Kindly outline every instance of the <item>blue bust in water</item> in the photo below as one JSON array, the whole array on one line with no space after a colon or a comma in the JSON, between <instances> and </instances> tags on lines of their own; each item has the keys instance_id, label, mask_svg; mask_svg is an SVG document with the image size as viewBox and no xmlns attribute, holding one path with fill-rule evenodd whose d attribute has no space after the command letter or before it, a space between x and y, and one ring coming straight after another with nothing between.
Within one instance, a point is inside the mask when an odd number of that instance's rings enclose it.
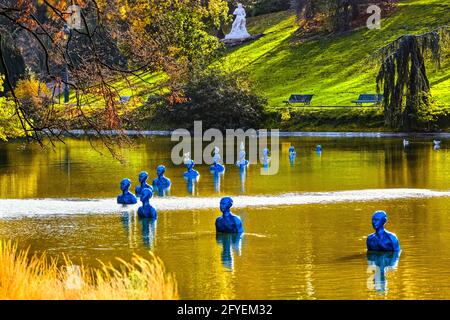
<instances>
[{"instance_id":1,"label":"blue bust in water","mask_svg":"<svg viewBox=\"0 0 450 320\"><path fill-rule=\"evenodd\" d=\"M153 180L153 187L158 190L165 190L171 187L171 180L164 176L164 174L166 169L164 165L159 165L156 170L157 176L158 177Z\"/></svg>"},{"instance_id":2,"label":"blue bust in water","mask_svg":"<svg viewBox=\"0 0 450 320\"><path fill-rule=\"evenodd\" d=\"M155 208L150 205L150 198L152 198L153 194L153 190L150 186L150 188L146 188L142 189L140 199L142 203L142 205L138 210L138 216L142 218L158 219L157 218L157 212Z\"/></svg>"},{"instance_id":3,"label":"blue bust in water","mask_svg":"<svg viewBox=\"0 0 450 320\"><path fill-rule=\"evenodd\" d=\"M131 180L127 178L125 178L120 182L120 187L122 191L122 195L117 196L117 203L120 204L135 204L137 203L137 199L135 195L130 192L129 189L131 185Z\"/></svg>"},{"instance_id":4,"label":"blue bust in water","mask_svg":"<svg viewBox=\"0 0 450 320\"><path fill-rule=\"evenodd\" d=\"M384 229L384 225L386 224L387 220L387 216L386 212L382 211L377 211L373 214L372 221L372 225L375 230L375 232L369 235L366 242L367 244L367 249L370 251L400 251L400 247L398 239L396 235Z\"/></svg>"},{"instance_id":5,"label":"blue bust in water","mask_svg":"<svg viewBox=\"0 0 450 320\"><path fill-rule=\"evenodd\" d=\"M183 161L187 169L187 171L183 174L185 178L191 179L199 177L199 172L193 169L194 165L195 165L194 161L190 158L190 153L186 153L184 156L184 160Z\"/></svg>"},{"instance_id":6,"label":"blue bust in water","mask_svg":"<svg viewBox=\"0 0 450 320\"><path fill-rule=\"evenodd\" d=\"M142 171L139 175L139 180L140 186L137 186L135 189L136 196L140 197L141 195L142 190L146 188L150 188L153 189L148 183L147 185L148 174L146 171Z\"/></svg>"},{"instance_id":7,"label":"blue bust in water","mask_svg":"<svg viewBox=\"0 0 450 320\"><path fill-rule=\"evenodd\" d=\"M216 145L214 148L213 164L210 166L210 170L213 172L220 173L225 171L225 167L221 164L220 163L221 156L220 155L220 150Z\"/></svg>"},{"instance_id":8,"label":"blue bust in water","mask_svg":"<svg viewBox=\"0 0 450 320\"><path fill-rule=\"evenodd\" d=\"M231 213L230 209L233 204L233 200L229 197L223 197L220 202L220 209L223 214L222 216L217 218L215 224L216 228L216 232L227 233L240 233L244 232L244 231L241 219L237 216Z\"/></svg>"}]
</instances>

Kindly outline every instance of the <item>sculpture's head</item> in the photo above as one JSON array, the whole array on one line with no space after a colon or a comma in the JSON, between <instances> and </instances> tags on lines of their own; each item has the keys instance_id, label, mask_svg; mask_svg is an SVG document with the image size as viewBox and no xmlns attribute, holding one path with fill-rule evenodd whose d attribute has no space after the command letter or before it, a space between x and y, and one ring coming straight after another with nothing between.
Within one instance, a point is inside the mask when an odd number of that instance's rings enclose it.
<instances>
[{"instance_id":1,"label":"sculpture's head","mask_svg":"<svg viewBox=\"0 0 450 320\"><path fill-rule=\"evenodd\" d=\"M375 230L377 230L381 228L383 228L387 221L387 215L385 211L379 210L380 211L375 211L372 217L372 225Z\"/></svg>"},{"instance_id":2,"label":"sculpture's head","mask_svg":"<svg viewBox=\"0 0 450 320\"><path fill-rule=\"evenodd\" d=\"M145 188L141 191L141 195L140 198L142 202L146 202L150 200L152 198L153 194L153 189L151 188Z\"/></svg>"},{"instance_id":3,"label":"sculpture's head","mask_svg":"<svg viewBox=\"0 0 450 320\"><path fill-rule=\"evenodd\" d=\"M242 8L244 6L240 3L238 3L237 7L240 8Z\"/></svg>"},{"instance_id":4,"label":"sculpture's head","mask_svg":"<svg viewBox=\"0 0 450 320\"><path fill-rule=\"evenodd\" d=\"M140 171L139 177L139 181L140 183L144 183L148 178L148 173L146 171L142 171L141 173Z\"/></svg>"},{"instance_id":5,"label":"sculpture's head","mask_svg":"<svg viewBox=\"0 0 450 320\"><path fill-rule=\"evenodd\" d=\"M131 184L131 180L127 178L125 178L121 180L120 187L122 191L126 191L130 188Z\"/></svg>"},{"instance_id":6,"label":"sculpture's head","mask_svg":"<svg viewBox=\"0 0 450 320\"><path fill-rule=\"evenodd\" d=\"M188 170L191 170L194 166L195 164L193 160L192 159L186 163L186 166Z\"/></svg>"},{"instance_id":7,"label":"sculpture's head","mask_svg":"<svg viewBox=\"0 0 450 320\"><path fill-rule=\"evenodd\" d=\"M233 201L231 197L223 197L220 202L220 208L221 212L225 213L225 212L229 211L229 210L232 206L233 205Z\"/></svg>"},{"instance_id":8,"label":"sculpture's head","mask_svg":"<svg viewBox=\"0 0 450 320\"><path fill-rule=\"evenodd\" d=\"M157 176L160 177L164 175L166 169L164 165L159 165L157 168Z\"/></svg>"}]
</instances>

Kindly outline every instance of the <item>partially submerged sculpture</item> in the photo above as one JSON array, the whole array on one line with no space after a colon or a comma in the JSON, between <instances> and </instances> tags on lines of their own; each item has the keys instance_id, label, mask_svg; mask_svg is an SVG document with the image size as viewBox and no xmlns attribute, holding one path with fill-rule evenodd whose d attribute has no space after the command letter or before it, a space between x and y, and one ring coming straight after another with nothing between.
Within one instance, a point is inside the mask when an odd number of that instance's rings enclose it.
<instances>
[{"instance_id":1,"label":"partially submerged sculpture","mask_svg":"<svg viewBox=\"0 0 450 320\"><path fill-rule=\"evenodd\" d=\"M261 160L262 160L263 167L264 166L268 166L271 160L271 158L269 156L269 152L270 152L268 148L266 146L263 150L263 156Z\"/></svg>"},{"instance_id":2,"label":"partially submerged sculpture","mask_svg":"<svg viewBox=\"0 0 450 320\"><path fill-rule=\"evenodd\" d=\"M157 219L157 212L155 208L151 206L149 202L153 195L153 188L151 187L149 188L144 188L141 192L140 201L141 199L142 205L138 210L138 216L142 218L146 218Z\"/></svg>"},{"instance_id":3,"label":"partially submerged sculpture","mask_svg":"<svg viewBox=\"0 0 450 320\"><path fill-rule=\"evenodd\" d=\"M377 211L373 214L372 221L372 225L375 230L375 232L369 235L366 242L368 251L400 251L400 247L398 239L396 235L384 229L384 225L386 224L387 220L387 216L386 212L382 211Z\"/></svg>"},{"instance_id":4,"label":"partially submerged sculpture","mask_svg":"<svg viewBox=\"0 0 450 320\"><path fill-rule=\"evenodd\" d=\"M246 167L249 163L249 161L245 159L246 155L244 144L245 143L241 142L240 147L239 159L236 163L236 165L242 168L242 167Z\"/></svg>"},{"instance_id":5,"label":"partially submerged sculpture","mask_svg":"<svg viewBox=\"0 0 450 320\"><path fill-rule=\"evenodd\" d=\"M137 199L135 195L130 192L129 189L131 185L131 180L127 178L123 178L121 182L120 187L122 191L122 194L117 197L117 203L122 204L135 204L137 203Z\"/></svg>"},{"instance_id":6,"label":"partially submerged sculpture","mask_svg":"<svg viewBox=\"0 0 450 320\"><path fill-rule=\"evenodd\" d=\"M215 224L216 228L216 232L229 233L240 233L244 232L244 231L241 219L237 216L231 213L230 209L233 204L233 200L229 197L223 197L220 202L220 209L223 214L222 216L217 218Z\"/></svg>"},{"instance_id":7,"label":"partially submerged sculpture","mask_svg":"<svg viewBox=\"0 0 450 320\"><path fill-rule=\"evenodd\" d=\"M221 158L220 154L220 150L216 145L214 148L213 164L210 166L210 170L214 172L223 172L225 171L225 167L221 164L220 163Z\"/></svg>"},{"instance_id":8,"label":"partially submerged sculpture","mask_svg":"<svg viewBox=\"0 0 450 320\"><path fill-rule=\"evenodd\" d=\"M187 169L188 170L184 173L184 177L189 178L196 178L199 176L199 172L193 169L194 165L195 165L194 161L190 158L190 153L186 153L184 157L184 163Z\"/></svg>"},{"instance_id":9,"label":"partially submerged sculpture","mask_svg":"<svg viewBox=\"0 0 450 320\"><path fill-rule=\"evenodd\" d=\"M140 186L137 186L135 189L136 196L140 197L141 195L142 190L146 188L150 188L154 189L148 184L147 185L148 174L146 171L142 171L139 175L139 180Z\"/></svg>"},{"instance_id":10,"label":"partially submerged sculpture","mask_svg":"<svg viewBox=\"0 0 450 320\"><path fill-rule=\"evenodd\" d=\"M232 25L232 28L230 33L225 36L226 41L227 40L232 39L245 39L251 37L246 28L246 14L245 10L242 5L242 4L239 3L237 7L232 14L236 16L236 17Z\"/></svg>"},{"instance_id":11,"label":"partially submerged sculpture","mask_svg":"<svg viewBox=\"0 0 450 320\"><path fill-rule=\"evenodd\" d=\"M152 184L153 186L158 192L161 191L167 190L171 185L171 180L164 176L164 174L166 169L164 165L159 165L157 168L156 172L157 174L157 178L154 179Z\"/></svg>"}]
</instances>

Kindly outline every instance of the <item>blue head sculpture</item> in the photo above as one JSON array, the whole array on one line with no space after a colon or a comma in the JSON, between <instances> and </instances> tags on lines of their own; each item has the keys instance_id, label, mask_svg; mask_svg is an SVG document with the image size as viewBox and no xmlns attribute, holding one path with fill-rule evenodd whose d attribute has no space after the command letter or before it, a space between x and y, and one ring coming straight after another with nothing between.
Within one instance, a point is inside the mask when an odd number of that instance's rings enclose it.
<instances>
[{"instance_id":1,"label":"blue head sculpture","mask_svg":"<svg viewBox=\"0 0 450 320\"><path fill-rule=\"evenodd\" d=\"M135 204L137 203L137 199L133 193L129 192L129 188L131 187L131 180L127 178L123 178L121 182L120 187L122 191L122 194L117 197L117 203L122 204Z\"/></svg>"},{"instance_id":2,"label":"blue head sculpture","mask_svg":"<svg viewBox=\"0 0 450 320\"><path fill-rule=\"evenodd\" d=\"M239 158L238 160L235 164L241 168L245 168L249 163L249 162L246 158L245 160L246 155L244 143L242 142L241 141L240 148Z\"/></svg>"},{"instance_id":3,"label":"blue head sculpture","mask_svg":"<svg viewBox=\"0 0 450 320\"><path fill-rule=\"evenodd\" d=\"M223 197L220 202L220 209L222 213L222 216L217 218L215 224L216 228L216 232L227 233L240 233L244 232L244 231L241 219L237 215L232 214L230 210L233 204L233 200L229 197Z\"/></svg>"},{"instance_id":4,"label":"blue head sculpture","mask_svg":"<svg viewBox=\"0 0 450 320\"><path fill-rule=\"evenodd\" d=\"M160 195L171 186L171 180L164 176L166 169L164 165L159 165L156 170L157 176L158 177L153 180L153 187L157 190Z\"/></svg>"},{"instance_id":5,"label":"blue head sculpture","mask_svg":"<svg viewBox=\"0 0 450 320\"><path fill-rule=\"evenodd\" d=\"M142 203L142 205L138 210L138 216L142 218L146 218L157 219L157 212L155 208L151 206L149 202L153 195L153 188L150 186L151 187L142 189L140 199Z\"/></svg>"},{"instance_id":6,"label":"blue head sculpture","mask_svg":"<svg viewBox=\"0 0 450 320\"><path fill-rule=\"evenodd\" d=\"M368 251L400 251L400 247L398 239L395 234L385 230L384 226L387 221L387 215L385 211L375 211L372 217L372 225L375 230L375 232L369 235L366 242Z\"/></svg>"},{"instance_id":7,"label":"blue head sculpture","mask_svg":"<svg viewBox=\"0 0 450 320\"><path fill-rule=\"evenodd\" d=\"M148 178L148 173L145 171L143 171L139 173L139 181L140 185L135 188L135 190L136 196L140 197L141 195L142 190L146 188L151 188L151 186L146 182Z\"/></svg>"},{"instance_id":8,"label":"blue head sculpture","mask_svg":"<svg viewBox=\"0 0 450 320\"><path fill-rule=\"evenodd\" d=\"M219 162L221 158L220 154L220 150L216 145L214 149L213 163L210 167L210 170L213 172L224 172L225 168L220 162Z\"/></svg>"},{"instance_id":9,"label":"blue head sculpture","mask_svg":"<svg viewBox=\"0 0 450 320\"><path fill-rule=\"evenodd\" d=\"M199 176L199 175L198 171L194 170L193 168L195 164L193 160L191 159L190 159L185 163L187 170L184 174L184 177L189 178L195 178Z\"/></svg>"}]
</instances>

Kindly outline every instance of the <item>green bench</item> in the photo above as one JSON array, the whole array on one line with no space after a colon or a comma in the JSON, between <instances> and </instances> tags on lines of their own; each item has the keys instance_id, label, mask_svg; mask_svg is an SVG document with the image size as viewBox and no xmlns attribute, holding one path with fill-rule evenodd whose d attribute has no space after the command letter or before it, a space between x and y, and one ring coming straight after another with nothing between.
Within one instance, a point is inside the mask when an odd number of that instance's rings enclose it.
<instances>
[{"instance_id":1,"label":"green bench","mask_svg":"<svg viewBox=\"0 0 450 320\"><path fill-rule=\"evenodd\" d=\"M301 103L305 105L309 105L311 102L313 95L314 94L292 94L288 100L284 101L283 102L288 105L290 104Z\"/></svg>"},{"instance_id":2,"label":"green bench","mask_svg":"<svg viewBox=\"0 0 450 320\"><path fill-rule=\"evenodd\" d=\"M356 103L357 105L361 106L365 103L372 103L375 105L380 105L383 100L383 94L360 94L359 98L357 100L353 100L352 103Z\"/></svg>"}]
</instances>

